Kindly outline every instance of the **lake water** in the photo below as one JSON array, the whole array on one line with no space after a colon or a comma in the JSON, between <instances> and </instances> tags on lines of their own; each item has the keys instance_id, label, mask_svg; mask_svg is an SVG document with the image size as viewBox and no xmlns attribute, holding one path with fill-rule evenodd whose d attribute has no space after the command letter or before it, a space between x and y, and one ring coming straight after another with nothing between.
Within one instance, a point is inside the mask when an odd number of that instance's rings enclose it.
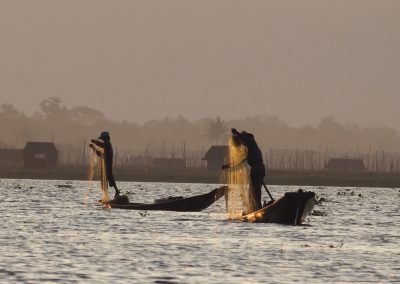
<instances>
[{"instance_id":1,"label":"lake water","mask_svg":"<svg viewBox=\"0 0 400 284\"><path fill-rule=\"evenodd\" d=\"M22 282L39 283L60 281L66 283L82 282L87 283L225 283L352 282L357 281L400 282L400 189L356 188L328 188L302 187L315 192L328 201L314 207L328 216L310 216L304 226L289 226L274 224L252 224L226 221L225 204L223 198L203 212L193 213L118 210L101 208L96 202L100 197L98 184L86 198L88 191L88 182L77 181L13 180L2 179L0 183L1 212L0 249L0 278L2 283ZM152 202L156 198L181 195L187 196L209 192L218 185L120 182L121 193L127 193L131 200ZM296 190L300 187L270 186L270 190L275 198L282 196L284 192Z\"/></svg>"}]
</instances>

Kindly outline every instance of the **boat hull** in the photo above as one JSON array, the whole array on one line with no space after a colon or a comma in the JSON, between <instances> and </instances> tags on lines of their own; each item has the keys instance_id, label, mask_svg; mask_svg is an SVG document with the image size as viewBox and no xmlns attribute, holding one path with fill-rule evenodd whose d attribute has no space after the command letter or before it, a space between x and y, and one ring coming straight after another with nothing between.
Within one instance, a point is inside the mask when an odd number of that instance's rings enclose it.
<instances>
[{"instance_id":1,"label":"boat hull","mask_svg":"<svg viewBox=\"0 0 400 284\"><path fill-rule=\"evenodd\" d=\"M243 216L242 216L241 220L245 222L262 223L276 223L292 225L300 225L311 212L315 204L315 192L304 192L300 190L297 192L290 192L286 193L283 197L269 205L264 207L261 209Z\"/></svg>"},{"instance_id":2,"label":"boat hull","mask_svg":"<svg viewBox=\"0 0 400 284\"><path fill-rule=\"evenodd\" d=\"M190 212L194 212L201 211L207 208L225 194L226 187L224 185L223 187L217 188L206 194L199 195L191 197L172 200L167 200L164 202L159 202L147 204L141 203L132 203L122 204L113 200L105 204L106 207L111 208L123 209L134 210L154 210L167 211Z\"/></svg>"}]
</instances>

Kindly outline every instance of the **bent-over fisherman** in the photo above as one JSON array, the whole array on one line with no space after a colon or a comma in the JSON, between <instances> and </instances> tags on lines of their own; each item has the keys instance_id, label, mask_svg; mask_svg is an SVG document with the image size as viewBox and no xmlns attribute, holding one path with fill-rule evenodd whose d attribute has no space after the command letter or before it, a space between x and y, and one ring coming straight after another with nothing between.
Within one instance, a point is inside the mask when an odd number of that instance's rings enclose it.
<instances>
[{"instance_id":1,"label":"bent-over fisherman","mask_svg":"<svg viewBox=\"0 0 400 284\"><path fill-rule=\"evenodd\" d=\"M231 129L232 135L232 140L236 146L244 145L247 149L247 157L241 162L247 161L247 162L251 169L250 172L251 185L253 189L258 208L262 208L261 197L261 189L264 182L265 172L265 166L263 160L262 153L257 144L255 140L254 135L245 131L239 132L234 128ZM232 166L225 164L220 167L224 170L229 168ZM237 166L236 164L232 167Z\"/></svg>"}]
</instances>

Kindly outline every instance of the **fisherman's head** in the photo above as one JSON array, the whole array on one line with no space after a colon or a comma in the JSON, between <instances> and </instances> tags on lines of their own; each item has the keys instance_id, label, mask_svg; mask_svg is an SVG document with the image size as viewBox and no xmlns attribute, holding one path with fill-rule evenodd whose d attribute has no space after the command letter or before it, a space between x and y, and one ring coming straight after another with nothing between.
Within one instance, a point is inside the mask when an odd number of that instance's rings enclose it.
<instances>
[{"instance_id":1,"label":"fisherman's head","mask_svg":"<svg viewBox=\"0 0 400 284\"><path fill-rule=\"evenodd\" d=\"M101 132L101 133L99 137L99 139L101 139L105 141L108 140L110 140L110 135L108 131L105 131Z\"/></svg>"}]
</instances>

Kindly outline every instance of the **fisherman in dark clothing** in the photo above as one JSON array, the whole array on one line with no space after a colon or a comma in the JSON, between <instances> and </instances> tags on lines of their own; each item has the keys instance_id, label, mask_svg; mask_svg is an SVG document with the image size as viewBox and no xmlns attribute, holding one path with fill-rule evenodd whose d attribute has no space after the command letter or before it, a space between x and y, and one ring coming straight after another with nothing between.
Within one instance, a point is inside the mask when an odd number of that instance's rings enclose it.
<instances>
[{"instance_id":1,"label":"fisherman in dark clothing","mask_svg":"<svg viewBox=\"0 0 400 284\"><path fill-rule=\"evenodd\" d=\"M254 191L255 197L258 207L258 208L262 208L261 199L261 188L264 182L265 172L265 166L263 160L262 153L257 144L254 138L253 134L243 131L240 133L234 128L231 129L232 135L232 140L237 146L242 145L246 146L247 150L247 156L245 160L251 168L250 172L251 184ZM227 165L223 165L221 169L227 169L231 166Z\"/></svg>"},{"instance_id":2,"label":"fisherman in dark clothing","mask_svg":"<svg viewBox=\"0 0 400 284\"><path fill-rule=\"evenodd\" d=\"M115 197L119 196L120 192L117 187L113 174L112 170L113 160L113 151L112 144L111 144L109 132L105 131L100 134L100 137L97 139L92 139L91 142L92 142L89 146L95 151L97 155L100 155L103 151L105 162L107 179L110 187L114 187L115 191ZM96 149L97 147L101 149Z\"/></svg>"}]
</instances>

